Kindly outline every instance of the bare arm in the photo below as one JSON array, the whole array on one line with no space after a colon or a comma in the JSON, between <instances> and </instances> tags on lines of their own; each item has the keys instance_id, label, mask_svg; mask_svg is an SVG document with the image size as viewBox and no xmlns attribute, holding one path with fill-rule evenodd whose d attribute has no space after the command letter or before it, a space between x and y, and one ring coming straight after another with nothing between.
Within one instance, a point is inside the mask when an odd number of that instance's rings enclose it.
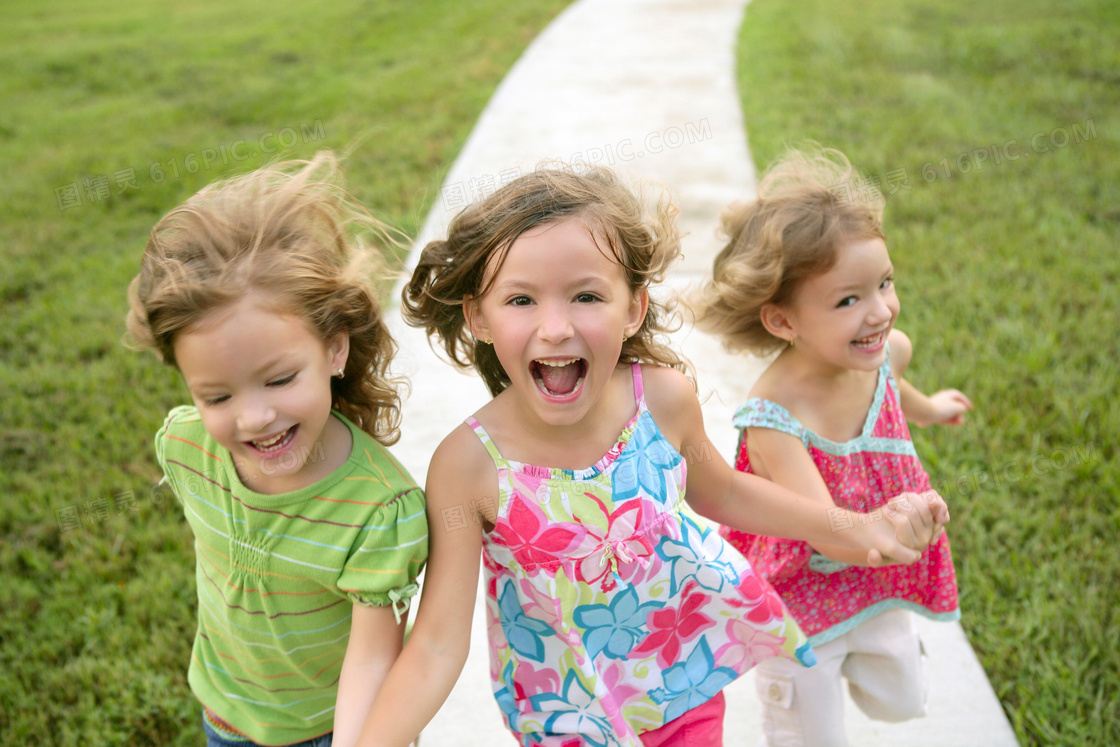
<instances>
[{"instance_id":1,"label":"bare arm","mask_svg":"<svg viewBox=\"0 0 1120 747\"><path fill-rule=\"evenodd\" d=\"M386 678L374 702L357 744L363 747L407 747L442 706L458 678L468 655L472 615L477 591L482 539L481 523L473 520L470 505L478 505L490 498L495 506L497 482L492 461L467 427L463 425L446 438L434 454L429 469L426 489L430 534L429 555L415 624L403 651ZM449 529L443 520L447 509L466 513L467 527Z\"/></svg>"},{"instance_id":2,"label":"bare arm","mask_svg":"<svg viewBox=\"0 0 1120 747\"><path fill-rule=\"evenodd\" d=\"M391 607L370 607L354 604L350 637L341 669L333 731L333 742L341 747L347 747L354 743L378 692L390 669L400 654L403 642L404 622L397 623Z\"/></svg>"},{"instance_id":3,"label":"bare arm","mask_svg":"<svg viewBox=\"0 0 1120 747\"><path fill-rule=\"evenodd\" d=\"M837 508L829 490L803 443L792 435L768 428L751 428L747 433L753 471L790 490L799 495L807 497L827 508ZM868 554L861 550L827 542L811 542L813 549L832 560L854 565L868 565Z\"/></svg>"},{"instance_id":4,"label":"bare arm","mask_svg":"<svg viewBox=\"0 0 1120 747\"><path fill-rule=\"evenodd\" d=\"M912 356L912 345L908 337L896 328L890 333L891 367L899 389L900 404L907 419L922 427L934 424L959 425L963 423L965 413L972 409L972 403L964 394L955 389L942 390L928 396L922 393L905 379L904 375Z\"/></svg>"},{"instance_id":5,"label":"bare arm","mask_svg":"<svg viewBox=\"0 0 1120 747\"><path fill-rule=\"evenodd\" d=\"M879 566L886 560L910 563L917 561L936 530L936 524L927 501L916 498L908 501L906 511L884 512L887 521L860 523L853 513L798 494L758 476L736 471L711 447L705 431L699 402L688 381L680 373L667 369L646 368L647 400L664 433L688 462L686 499L697 512L721 524L750 533L803 540L813 543L835 544L862 551L870 565ZM934 512L945 506L938 497L933 505Z\"/></svg>"}]
</instances>

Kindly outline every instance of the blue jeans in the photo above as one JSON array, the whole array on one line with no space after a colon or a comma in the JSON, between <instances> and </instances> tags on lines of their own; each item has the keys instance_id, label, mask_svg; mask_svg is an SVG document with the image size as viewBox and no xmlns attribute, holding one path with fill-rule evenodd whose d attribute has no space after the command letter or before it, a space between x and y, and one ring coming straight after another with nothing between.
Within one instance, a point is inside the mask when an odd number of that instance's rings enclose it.
<instances>
[{"instance_id":1,"label":"blue jeans","mask_svg":"<svg viewBox=\"0 0 1120 747\"><path fill-rule=\"evenodd\" d=\"M204 716L203 720L207 741L207 747L261 747L255 743L250 741L230 741L214 730ZM332 741L332 734L328 734L289 746L291 747L331 747Z\"/></svg>"}]
</instances>

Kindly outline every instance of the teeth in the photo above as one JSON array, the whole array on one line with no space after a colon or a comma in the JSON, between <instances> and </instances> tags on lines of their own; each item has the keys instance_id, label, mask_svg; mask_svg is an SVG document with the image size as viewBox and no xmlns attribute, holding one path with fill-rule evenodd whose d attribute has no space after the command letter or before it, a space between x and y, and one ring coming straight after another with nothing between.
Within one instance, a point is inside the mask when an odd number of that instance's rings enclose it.
<instances>
[{"instance_id":1,"label":"teeth","mask_svg":"<svg viewBox=\"0 0 1120 747\"><path fill-rule=\"evenodd\" d=\"M273 449L278 446L287 439L291 432L291 428L266 441L252 441L251 443L257 448L263 451L267 451Z\"/></svg>"},{"instance_id":2,"label":"teeth","mask_svg":"<svg viewBox=\"0 0 1120 747\"><path fill-rule=\"evenodd\" d=\"M569 365L580 360L579 358L572 358L570 359L549 361L537 359L535 361L536 363L552 367L561 367Z\"/></svg>"}]
</instances>

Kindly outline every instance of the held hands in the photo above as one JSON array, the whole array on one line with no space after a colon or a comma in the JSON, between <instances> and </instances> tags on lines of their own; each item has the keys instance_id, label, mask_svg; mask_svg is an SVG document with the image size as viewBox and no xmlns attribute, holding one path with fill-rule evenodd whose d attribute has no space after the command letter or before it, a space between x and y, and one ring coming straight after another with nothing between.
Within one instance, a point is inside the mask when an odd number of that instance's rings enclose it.
<instances>
[{"instance_id":1,"label":"held hands","mask_svg":"<svg viewBox=\"0 0 1120 747\"><path fill-rule=\"evenodd\" d=\"M912 564L918 560L927 546L939 538L950 519L947 505L938 493L932 490L923 493L903 493L891 500L882 510L885 521L876 521L866 525L869 532L869 543L868 562L871 567L880 567L897 564Z\"/></svg>"},{"instance_id":2,"label":"held hands","mask_svg":"<svg viewBox=\"0 0 1120 747\"><path fill-rule=\"evenodd\" d=\"M930 424L959 425L964 422L964 414L972 409L973 405L966 395L955 389L945 389L932 394L929 399L932 410L927 422L920 423L923 427Z\"/></svg>"}]
</instances>

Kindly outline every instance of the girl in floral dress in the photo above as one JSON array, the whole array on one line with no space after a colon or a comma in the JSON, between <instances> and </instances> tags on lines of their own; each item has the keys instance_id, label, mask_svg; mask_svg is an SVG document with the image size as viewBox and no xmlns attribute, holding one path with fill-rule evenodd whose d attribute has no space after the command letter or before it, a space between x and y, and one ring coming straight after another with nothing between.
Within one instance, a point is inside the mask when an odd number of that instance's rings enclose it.
<instances>
[{"instance_id":1,"label":"girl in floral dress","mask_svg":"<svg viewBox=\"0 0 1120 747\"><path fill-rule=\"evenodd\" d=\"M830 509L836 507L873 514L900 492L929 490L930 482L918 459L905 422L959 424L972 403L958 390L944 390L927 397L902 378L913 351L909 339L893 326L900 310L881 224L881 201L839 201L837 188L858 179L845 157L834 150L790 151L762 180L757 201L730 208L723 217L729 240L697 307L698 325L720 335L728 346L762 355L780 351L734 419L741 432L736 467L814 499ZM811 642L820 662L810 670L768 659L755 673L762 706L766 746L805 745L835 747L845 745L841 683L846 678L853 700L870 717L891 722L924 715L926 689L921 646L913 627L913 611L938 621L959 619L955 576L947 538L942 534L913 565L870 569L863 554L825 542L779 537L731 526L720 530L776 589Z\"/></svg>"},{"instance_id":2,"label":"girl in floral dress","mask_svg":"<svg viewBox=\"0 0 1120 747\"><path fill-rule=\"evenodd\" d=\"M679 356L657 341L666 311L648 292L679 252L672 208L661 202L651 214L609 171L550 167L521 177L454 219L447 239L427 244L404 295L405 319L434 335L454 363L478 370L495 397L441 442L431 461L426 489L430 518L436 521L420 611L408 644L380 691L361 744L402 745L415 736L442 704L464 665L482 554L493 691L506 723L520 745L721 745L722 688L762 659L776 656L810 666L814 655L778 597L698 514L741 529L841 544L870 562L911 562L947 518L943 502L916 497L886 522L852 522L852 528L834 534L826 510L763 479L734 471L708 444L695 391Z\"/></svg>"}]
</instances>

